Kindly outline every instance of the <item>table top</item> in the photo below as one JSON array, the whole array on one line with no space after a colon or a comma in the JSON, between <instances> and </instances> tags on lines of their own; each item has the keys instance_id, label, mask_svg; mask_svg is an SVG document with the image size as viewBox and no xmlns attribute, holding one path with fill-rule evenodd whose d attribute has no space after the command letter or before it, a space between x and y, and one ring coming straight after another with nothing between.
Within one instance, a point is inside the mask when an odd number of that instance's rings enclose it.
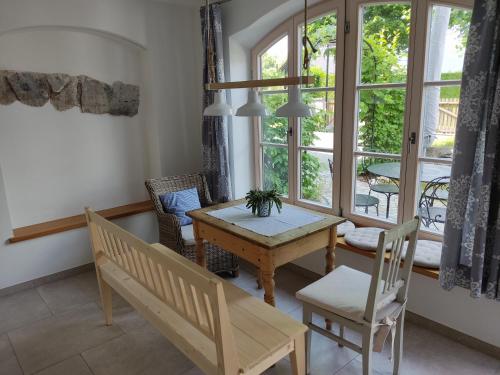
<instances>
[{"instance_id":1,"label":"table top","mask_svg":"<svg viewBox=\"0 0 500 375\"><path fill-rule=\"evenodd\" d=\"M324 219L316 222L299 227L295 229L272 236L264 236L231 223L217 218L207 214L208 212L238 205L245 203L244 199L219 204L185 213L194 220L205 223L260 246L267 249L272 249L284 245L333 226L339 225L347 219L317 211L306 209L295 205L293 206L312 214L325 217Z\"/></svg>"},{"instance_id":2,"label":"table top","mask_svg":"<svg viewBox=\"0 0 500 375\"><path fill-rule=\"evenodd\" d=\"M423 169L422 173L420 175L420 181L425 182L429 182L437 178L442 177L451 177L451 166L447 165L434 164L426 163L422 163ZM373 164L367 167L367 170L372 173L379 176L387 177L391 179L400 180L400 162L389 162L385 163Z\"/></svg>"}]
</instances>

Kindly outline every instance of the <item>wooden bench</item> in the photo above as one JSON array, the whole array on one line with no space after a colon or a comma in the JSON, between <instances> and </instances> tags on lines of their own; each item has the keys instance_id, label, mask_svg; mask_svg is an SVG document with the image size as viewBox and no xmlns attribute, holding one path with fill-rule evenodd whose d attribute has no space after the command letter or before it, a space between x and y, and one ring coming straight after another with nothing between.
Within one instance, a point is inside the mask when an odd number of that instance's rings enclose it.
<instances>
[{"instance_id":1,"label":"wooden bench","mask_svg":"<svg viewBox=\"0 0 500 375\"><path fill-rule=\"evenodd\" d=\"M260 374L284 357L290 355L293 373L297 375L305 375L305 351L304 340L307 327L274 308L202 268L160 244L150 245L86 208L86 217L89 229L106 324L112 325L112 289L119 294L133 306L170 341L202 370L207 374Z\"/></svg>"}]
</instances>

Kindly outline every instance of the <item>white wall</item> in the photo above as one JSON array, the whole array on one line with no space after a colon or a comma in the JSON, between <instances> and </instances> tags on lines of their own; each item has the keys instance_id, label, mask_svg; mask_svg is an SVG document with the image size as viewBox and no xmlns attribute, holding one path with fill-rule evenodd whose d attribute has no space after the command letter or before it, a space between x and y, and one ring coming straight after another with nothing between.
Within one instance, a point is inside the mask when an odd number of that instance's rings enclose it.
<instances>
[{"instance_id":1,"label":"white wall","mask_svg":"<svg viewBox=\"0 0 500 375\"><path fill-rule=\"evenodd\" d=\"M468 291L458 288L450 292L443 291L436 280L415 274L410 287L408 310L494 345L500 346L500 330L491 327L498 327L498 318L500 314L500 303L484 299L476 300L469 297ZM256 0L251 2L242 0L234 0L223 5L223 28L225 35L225 49L226 67L232 79L245 79L250 76L251 63L250 58L250 50L259 40L282 22L300 10L304 3L293 0ZM233 125L231 144L235 174L235 189L241 197L253 183L253 170L247 169L252 162L253 150L249 142L249 125L236 120ZM366 272L371 272L371 260L338 248L336 263L348 265ZM319 274L324 274L324 251L319 251L311 255L300 259L297 264ZM241 102L241 97L234 89L232 93L233 104Z\"/></svg>"},{"instance_id":2,"label":"white wall","mask_svg":"<svg viewBox=\"0 0 500 375\"><path fill-rule=\"evenodd\" d=\"M10 245L5 243L12 228L81 213L85 205L100 209L141 201L147 199L144 178L198 171L201 164L201 58L199 17L195 8L142 0L0 0L0 69L26 70L40 72L60 72L74 75L85 74L108 83L119 80L141 86L141 102L138 115L134 117L82 114L77 108L58 113L49 103L40 109L17 103L0 107L0 197L0 289L88 263L91 257L86 231L81 229ZM158 233L156 219L151 212L116 221L148 242L157 242Z\"/></svg>"}]
</instances>

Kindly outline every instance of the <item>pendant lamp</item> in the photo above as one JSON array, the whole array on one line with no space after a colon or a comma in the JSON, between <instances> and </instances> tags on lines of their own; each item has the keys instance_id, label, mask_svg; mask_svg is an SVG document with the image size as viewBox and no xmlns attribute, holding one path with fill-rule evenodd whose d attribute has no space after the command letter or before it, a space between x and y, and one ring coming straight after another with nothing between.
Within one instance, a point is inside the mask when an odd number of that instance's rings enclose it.
<instances>
[{"instance_id":1,"label":"pendant lamp","mask_svg":"<svg viewBox=\"0 0 500 375\"><path fill-rule=\"evenodd\" d=\"M300 97L300 93L299 86L288 86L288 102L276 110L276 117L308 117L312 115L310 107L303 103Z\"/></svg>"},{"instance_id":2,"label":"pendant lamp","mask_svg":"<svg viewBox=\"0 0 500 375\"><path fill-rule=\"evenodd\" d=\"M227 104L225 98L225 91L218 91L214 93L214 103L206 107L203 113L204 116L225 116L232 115L233 111L232 107Z\"/></svg>"},{"instance_id":3,"label":"pendant lamp","mask_svg":"<svg viewBox=\"0 0 500 375\"><path fill-rule=\"evenodd\" d=\"M236 113L236 116L247 117L256 117L267 116L268 112L265 106L261 102L257 91L252 89L248 91L248 98L247 103L239 108Z\"/></svg>"},{"instance_id":4,"label":"pendant lamp","mask_svg":"<svg viewBox=\"0 0 500 375\"><path fill-rule=\"evenodd\" d=\"M308 117L312 116L311 108L302 101L300 88L302 84L302 75L300 75L299 86L288 86L288 103L285 104L277 109L276 114L277 117ZM311 47L313 52L317 52L307 35L307 13L308 9L307 0L304 0L304 35L302 41L304 53L302 68L309 72L310 63L309 46Z\"/></svg>"}]
</instances>

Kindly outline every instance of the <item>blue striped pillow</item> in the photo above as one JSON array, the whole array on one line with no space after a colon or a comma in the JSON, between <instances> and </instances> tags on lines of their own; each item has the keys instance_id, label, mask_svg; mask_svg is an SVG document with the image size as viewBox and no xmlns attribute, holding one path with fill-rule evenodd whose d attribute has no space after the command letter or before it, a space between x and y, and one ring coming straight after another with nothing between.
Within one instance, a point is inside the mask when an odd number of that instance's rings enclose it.
<instances>
[{"instance_id":1,"label":"blue striped pillow","mask_svg":"<svg viewBox=\"0 0 500 375\"><path fill-rule=\"evenodd\" d=\"M178 218L181 226L188 225L192 223L192 219L190 217L186 216L186 212L194 210L201 208L201 206L197 190L195 187L190 189L182 190L180 191L167 193L159 196L163 206L164 210L168 213L175 214Z\"/></svg>"}]
</instances>

